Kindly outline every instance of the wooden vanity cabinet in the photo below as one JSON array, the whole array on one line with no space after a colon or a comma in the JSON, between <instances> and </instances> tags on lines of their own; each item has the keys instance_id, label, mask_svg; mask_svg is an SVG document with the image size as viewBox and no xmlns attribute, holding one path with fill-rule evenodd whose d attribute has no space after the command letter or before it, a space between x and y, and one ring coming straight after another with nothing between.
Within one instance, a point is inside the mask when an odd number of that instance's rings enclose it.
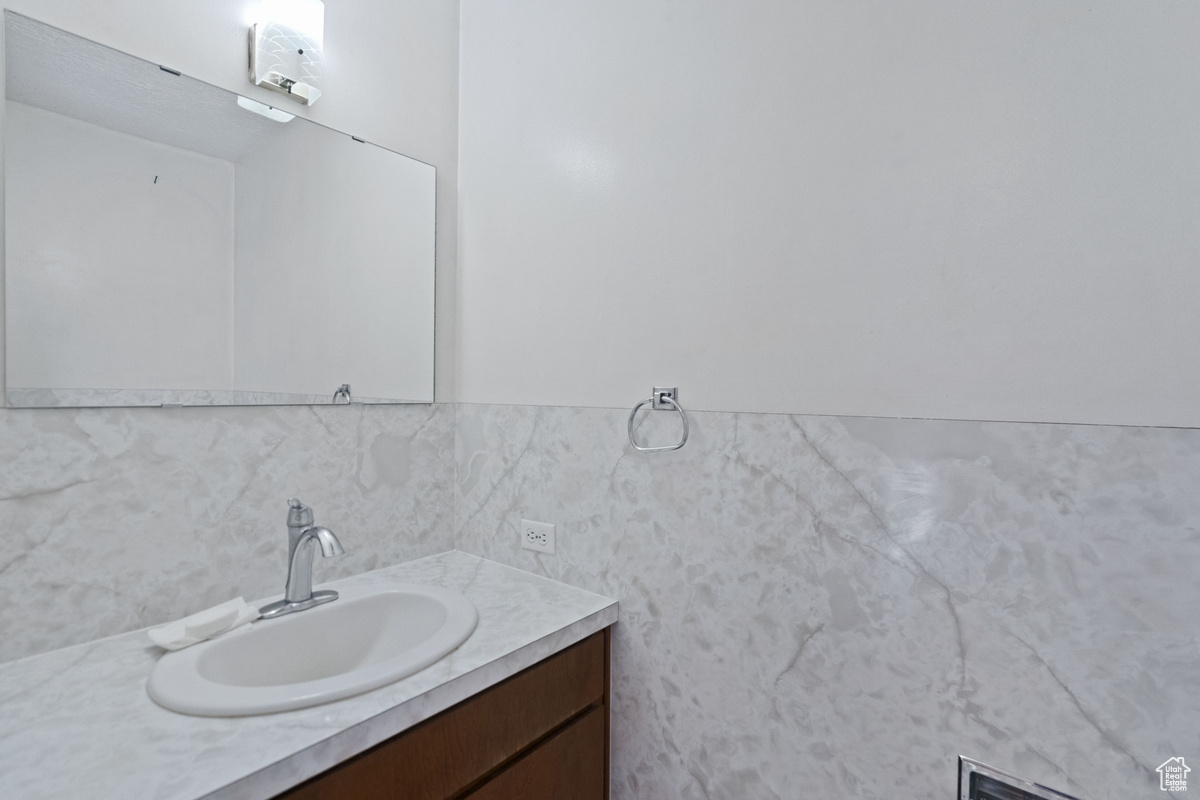
<instances>
[{"instance_id":1,"label":"wooden vanity cabinet","mask_svg":"<svg viewBox=\"0 0 1200 800\"><path fill-rule=\"evenodd\" d=\"M275 800L607 800L609 767L609 629L605 629L418 725L280 795Z\"/></svg>"}]
</instances>

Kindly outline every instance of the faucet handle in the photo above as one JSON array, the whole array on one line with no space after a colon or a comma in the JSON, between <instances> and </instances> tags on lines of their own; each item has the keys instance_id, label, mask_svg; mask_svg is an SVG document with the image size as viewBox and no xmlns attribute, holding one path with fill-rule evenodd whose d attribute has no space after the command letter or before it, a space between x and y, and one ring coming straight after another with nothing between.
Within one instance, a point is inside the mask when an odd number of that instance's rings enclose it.
<instances>
[{"instance_id":1,"label":"faucet handle","mask_svg":"<svg viewBox=\"0 0 1200 800\"><path fill-rule=\"evenodd\" d=\"M289 508L287 519L287 526L290 528L302 528L311 526L314 522L314 515L312 509L304 504L296 498L291 498L288 500Z\"/></svg>"}]
</instances>

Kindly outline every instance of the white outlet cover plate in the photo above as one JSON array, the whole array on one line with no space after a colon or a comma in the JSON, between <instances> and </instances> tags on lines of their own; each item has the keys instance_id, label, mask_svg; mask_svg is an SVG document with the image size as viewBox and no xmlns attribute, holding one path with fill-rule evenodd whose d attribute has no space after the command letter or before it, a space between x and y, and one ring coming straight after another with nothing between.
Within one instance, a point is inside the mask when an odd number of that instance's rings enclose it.
<instances>
[{"instance_id":1,"label":"white outlet cover plate","mask_svg":"<svg viewBox=\"0 0 1200 800\"><path fill-rule=\"evenodd\" d=\"M555 525L546 523L522 519L520 531L521 548L553 555L555 551Z\"/></svg>"}]
</instances>

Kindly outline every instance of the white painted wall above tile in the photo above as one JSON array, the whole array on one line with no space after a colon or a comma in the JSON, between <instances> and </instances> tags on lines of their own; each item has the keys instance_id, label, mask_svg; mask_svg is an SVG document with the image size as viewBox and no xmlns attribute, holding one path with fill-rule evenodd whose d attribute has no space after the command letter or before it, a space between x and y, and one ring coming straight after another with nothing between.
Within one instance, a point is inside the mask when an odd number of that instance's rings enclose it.
<instances>
[{"instance_id":1,"label":"white painted wall above tile","mask_svg":"<svg viewBox=\"0 0 1200 800\"><path fill-rule=\"evenodd\" d=\"M1003 4L722 1L468 0L462 2L459 401L629 407L655 383L680 385L685 406L705 409L1200 426L1200 207L1200 108L1186 100L1200 92L1200 7L1190 3L1120 4L1024 0Z\"/></svg>"}]
</instances>

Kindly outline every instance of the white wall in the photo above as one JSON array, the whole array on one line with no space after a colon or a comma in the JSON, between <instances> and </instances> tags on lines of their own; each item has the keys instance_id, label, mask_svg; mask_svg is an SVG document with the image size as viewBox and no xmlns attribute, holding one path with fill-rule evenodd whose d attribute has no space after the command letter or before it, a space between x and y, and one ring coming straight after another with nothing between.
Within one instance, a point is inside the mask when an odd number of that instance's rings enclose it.
<instances>
[{"instance_id":1,"label":"white wall","mask_svg":"<svg viewBox=\"0 0 1200 800\"><path fill-rule=\"evenodd\" d=\"M132 136L9 100L6 105L6 197L9 207L6 247L7 388L229 389L233 378L234 164Z\"/></svg>"},{"instance_id":2,"label":"white wall","mask_svg":"<svg viewBox=\"0 0 1200 800\"><path fill-rule=\"evenodd\" d=\"M437 399L453 400L453 377L456 245L458 4L441 0L408 0L402 4L375 0L330 0L326 1L323 97L310 109L290 103L288 110L437 166L438 170L437 285ZM108 0L101 5L87 0L6 0L5 7L47 23L270 104L280 103L278 95L248 83L246 47L248 24L258 0Z\"/></svg>"},{"instance_id":3,"label":"white wall","mask_svg":"<svg viewBox=\"0 0 1200 800\"><path fill-rule=\"evenodd\" d=\"M458 398L464 402L629 407L655 384L678 384L685 406L702 409L1200 426L1200 105L1199 5L1175 0L1147 4L1028 0L984 4L929 0L886 4L821 0L801 3L638 0L463 0L462 9L461 145Z\"/></svg>"},{"instance_id":4,"label":"white wall","mask_svg":"<svg viewBox=\"0 0 1200 800\"><path fill-rule=\"evenodd\" d=\"M431 402L434 373L434 167L314 126L294 121L280 127L236 161L235 386L240 390L329 395L341 384L350 383L355 397Z\"/></svg>"}]
</instances>

